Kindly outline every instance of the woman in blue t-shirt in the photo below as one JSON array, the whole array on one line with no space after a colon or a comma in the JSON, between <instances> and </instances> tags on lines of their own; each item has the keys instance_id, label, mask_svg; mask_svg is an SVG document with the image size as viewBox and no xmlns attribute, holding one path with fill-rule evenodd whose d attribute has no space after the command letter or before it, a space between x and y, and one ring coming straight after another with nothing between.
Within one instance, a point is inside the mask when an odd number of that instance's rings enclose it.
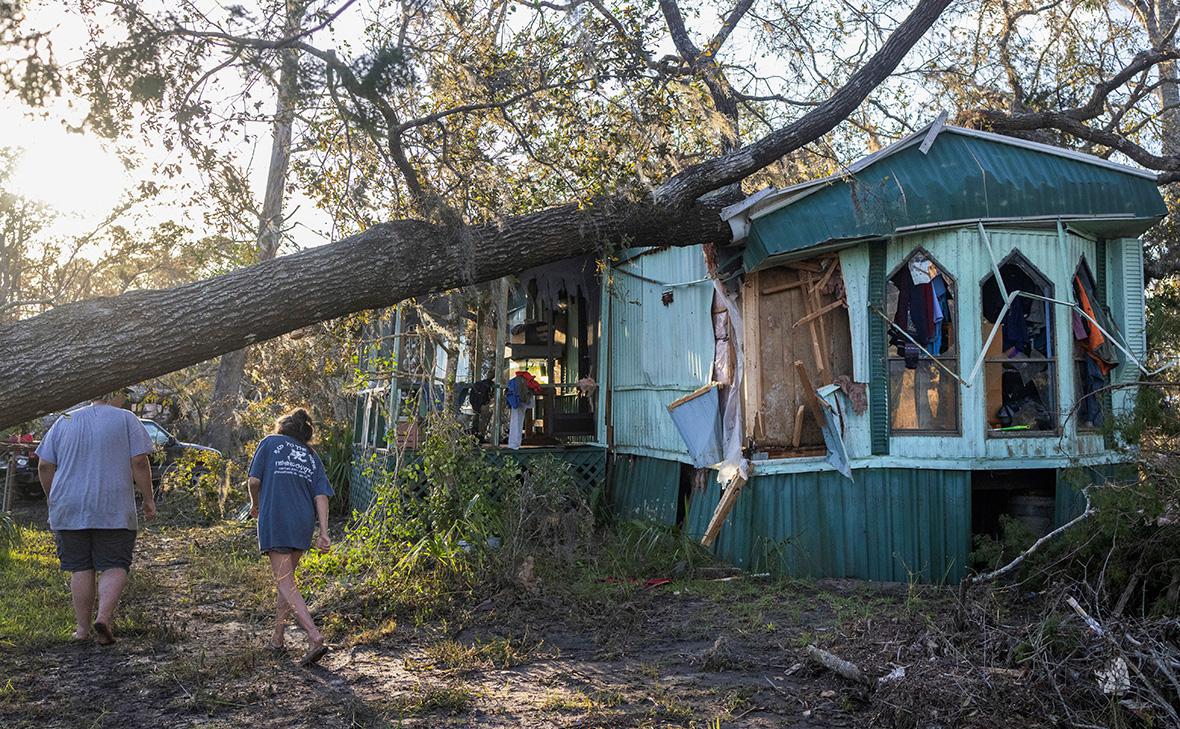
<instances>
[{"instance_id":1,"label":"woman in blue t-shirt","mask_svg":"<svg viewBox=\"0 0 1180 729\"><path fill-rule=\"evenodd\" d=\"M313 532L318 521L317 549L325 552L330 546L328 531L328 501L332 493L323 464L309 444L313 433L312 421L305 409L297 409L275 421L275 434L266 436L258 445L249 470L249 489L251 501L251 515L258 518L258 537L260 551L268 556L277 587L276 609L277 617L271 644L276 650L284 650L286 618L293 612L296 621L308 636L309 648L299 663L306 666L317 662L328 650L295 583L294 574L303 553L310 549Z\"/></svg>"}]
</instances>

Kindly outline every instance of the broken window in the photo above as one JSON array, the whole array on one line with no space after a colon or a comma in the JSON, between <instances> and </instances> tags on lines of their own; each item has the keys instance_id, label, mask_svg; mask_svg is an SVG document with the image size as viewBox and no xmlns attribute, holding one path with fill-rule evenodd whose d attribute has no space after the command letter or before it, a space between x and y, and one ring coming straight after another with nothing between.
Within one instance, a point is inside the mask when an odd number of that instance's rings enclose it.
<instances>
[{"instance_id":1,"label":"broken window","mask_svg":"<svg viewBox=\"0 0 1180 729\"><path fill-rule=\"evenodd\" d=\"M1072 282L1075 303L1085 315L1075 309L1071 313L1071 328L1074 344L1076 414L1078 430L1095 430L1104 426L1104 403L1101 393L1108 383L1108 376L1111 369L1118 364L1117 355L1113 346L1095 322L1108 332L1112 331L1109 321L1097 295L1093 277L1084 258L1077 269Z\"/></svg>"},{"instance_id":2,"label":"broken window","mask_svg":"<svg viewBox=\"0 0 1180 729\"><path fill-rule=\"evenodd\" d=\"M998 266L1003 286L998 285L994 271L982 284L982 337L986 346L984 370L988 435L1007 435L1056 430L1057 424L1056 393L1056 355L1053 338L1053 304L1035 297L1053 298L1053 287L1043 275L1018 252L1014 252ZM1008 292L1010 303L1005 307L1004 291ZM1000 331L991 335L997 325ZM1022 295L1016 292L1024 292L1033 296Z\"/></svg>"},{"instance_id":3,"label":"broken window","mask_svg":"<svg viewBox=\"0 0 1180 729\"><path fill-rule=\"evenodd\" d=\"M887 310L890 321L888 359L891 431L896 432L959 432L959 386L954 374L958 372L956 289L954 278L924 250L916 249L890 277L887 289Z\"/></svg>"},{"instance_id":4,"label":"broken window","mask_svg":"<svg viewBox=\"0 0 1180 729\"><path fill-rule=\"evenodd\" d=\"M837 383L848 393L856 413L863 407L863 387L851 381L852 355L848 311L838 255L830 254L754 272L748 277L742 298L746 364L745 376L746 435L755 453L764 453L770 458L823 455L826 451L821 423L807 403L814 403L815 388ZM809 383L804 382L801 373L806 373Z\"/></svg>"},{"instance_id":5,"label":"broken window","mask_svg":"<svg viewBox=\"0 0 1180 729\"><path fill-rule=\"evenodd\" d=\"M521 371L530 373L541 389L526 412L521 441L526 445L548 445L590 440L595 434L597 421L594 413L599 329L599 289L594 260L588 257L533 269L521 275L510 302L506 368L509 379Z\"/></svg>"}]
</instances>

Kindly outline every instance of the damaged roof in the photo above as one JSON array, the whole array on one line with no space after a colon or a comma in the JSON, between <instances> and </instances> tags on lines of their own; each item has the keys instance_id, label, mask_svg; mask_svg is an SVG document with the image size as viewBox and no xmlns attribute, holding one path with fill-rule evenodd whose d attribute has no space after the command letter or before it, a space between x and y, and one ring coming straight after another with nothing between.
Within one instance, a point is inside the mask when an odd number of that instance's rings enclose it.
<instances>
[{"instance_id":1,"label":"damaged roof","mask_svg":"<svg viewBox=\"0 0 1180 729\"><path fill-rule=\"evenodd\" d=\"M757 270L812 248L872 238L881 238L920 229L986 222L1023 224L1060 221L1102 237L1134 237L1143 233L1167 213L1154 173L1078 152L1001 135L944 125L941 119L894 144L853 163L841 173L785 188L763 190L724 210L721 216L731 224L735 241L745 240L745 270Z\"/></svg>"}]
</instances>

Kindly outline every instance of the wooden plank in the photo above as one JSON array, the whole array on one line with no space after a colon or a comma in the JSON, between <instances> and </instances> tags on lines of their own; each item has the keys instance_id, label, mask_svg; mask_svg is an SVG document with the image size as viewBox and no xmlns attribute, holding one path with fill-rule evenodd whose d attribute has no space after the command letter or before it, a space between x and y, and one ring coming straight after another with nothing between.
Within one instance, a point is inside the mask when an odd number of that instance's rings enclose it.
<instances>
[{"instance_id":1,"label":"wooden plank","mask_svg":"<svg viewBox=\"0 0 1180 729\"><path fill-rule=\"evenodd\" d=\"M678 399L667 405L667 409L671 410L706 393L718 385L714 382L710 382L689 394Z\"/></svg>"},{"instance_id":2,"label":"wooden plank","mask_svg":"<svg viewBox=\"0 0 1180 729\"><path fill-rule=\"evenodd\" d=\"M761 295L766 296L780 293L805 286L807 282L803 280L796 280L780 284L770 286L760 291Z\"/></svg>"},{"instance_id":3,"label":"wooden plank","mask_svg":"<svg viewBox=\"0 0 1180 729\"><path fill-rule=\"evenodd\" d=\"M815 286L813 290L817 292L823 289L828 283L836 271L840 269L838 258L830 262L823 275Z\"/></svg>"},{"instance_id":4,"label":"wooden plank","mask_svg":"<svg viewBox=\"0 0 1180 729\"><path fill-rule=\"evenodd\" d=\"M819 345L817 349L819 356L816 363L818 373L822 381L826 383L831 381L831 377L826 348L830 345L831 341L828 336L826 323L823 318L812 319L818 332L818 339ZM818 291L812 288L809 292L810 303L813 312L822 308Z\"/></svg>"},{"instance_id":5,"label":"wooden plank","mask_svg":"<svg viewBox=\"0 0 1180 729\"><path fill-rule=\"evenodd\" d=\"M748 437L753 435L756 416L762 407L761 342L760 329L761 325L759 297L757 293L762 276L756 272L750 276L741 300L744 335L743 345L746 359L746 370L743 383L744 399L745 433Z\"/></svg>"},{"instance_id":6,"label":"wooden plank","mask_svg":"<svg viewBox=\"0 0 1180 729\"><path fill-rule=\"evenodd\" d=\"M797 328L802 324L810 322L842 306L846 306L846 302L842 297L828 304L817 310L811 312L793 324L793 328Z\"/></svg>"},{"instance_id":7,"label":"wooden plank","mask_svg":"<svg viewBox=\"0 0 1180 729\"><path fill-rule=\"evenodd\" d=\"M792 448L799 448L802 434L803 420L806 405L799 405L796 412L795 417L792 440Z\"/></svg>"},{"instance_id":8,"label":"wooden plank","mask_svg":"<svg viewBox=\"0 0 1180 729\"><path fill-rule=\"evenodd\" d=\"M796 360L794 364L803 390L805 404L820 425L825 422L826 417L824 409L813 386L807 371L802 361Z\"/></svg>"},{"instance_id":9,"label":"wooden plank","mask_svg":"<svg viewBox=\"0 0 1180 729\"><path fill-rule=\"evenodd\" d=\"M710 547L716 539L726 518L734 506L741 491L747 481L739 475L726 487L711 518L701 542L703 546Z\"/></svg>"}]
</instances>

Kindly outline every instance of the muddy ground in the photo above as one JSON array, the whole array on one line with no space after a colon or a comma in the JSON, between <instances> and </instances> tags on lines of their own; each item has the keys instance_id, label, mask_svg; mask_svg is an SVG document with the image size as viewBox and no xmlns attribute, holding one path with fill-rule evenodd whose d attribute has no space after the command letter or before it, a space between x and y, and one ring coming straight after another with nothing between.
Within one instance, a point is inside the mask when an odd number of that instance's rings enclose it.
<instances>
[{"instance_id":1,"label":"muddy ground","mask_svg":"<svg viewBox=\"0 0 1180 729\"><path fill-rule=\"evenodd\" d=\"M609 585L582 600L542 586L537 594L501 594L450 620L418 625L389 623L347 638L313 670L296 666L303 636L290 629L291 654L276 656L266 649L270 605L262 562L247 562L240 572L226 566L236 559L252 559L252 532L245 526L208 529L154 527L141 536L122 637L112 649L60 642L32 647L18 645L0 655L1 727L374 727L382 726L579 727L723 727L995 726L1005 715L1006 696L1019 689L1017 680L1001 672L986 680L988 695L980 697L977 678L957 660L942 628L954 597L949 591L850 582L809 583L743 577L684 580L646 589L639 585ZM913 677L870 691L807 662L805 648L816 643L857 661L872 680L902 667ZM26 502L21 518L43 524L43 513ZM1050 725L1049 717L1024 716L1024 726ZM955 689L957 677L973 681L970 691ZM924 691L920 681L937 681L939 691Z\"/></svg>"}]
</instances>

